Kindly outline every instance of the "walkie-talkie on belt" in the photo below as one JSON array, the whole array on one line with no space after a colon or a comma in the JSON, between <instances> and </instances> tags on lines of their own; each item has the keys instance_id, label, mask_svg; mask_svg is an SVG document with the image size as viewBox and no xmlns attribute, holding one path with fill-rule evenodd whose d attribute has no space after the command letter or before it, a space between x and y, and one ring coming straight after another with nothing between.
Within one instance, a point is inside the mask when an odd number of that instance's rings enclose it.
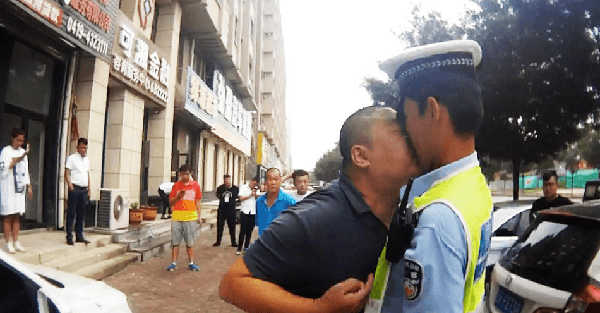
<instances>
[{"instance_id":1,"label":"walkie-talkie on belt","mask_svg":"<svg viewBox=\"0 0 600 313\"><path fill-rule=\"evenodd\" d=\"M411 213L407 211L408 200L413 181L412 177L408 183L398 210L394 214L389 228L386 252L386 257L387 261L397 263L403 257L406 250L409 246L413 237L414 229Z\"/></svg>"}]
</instances>

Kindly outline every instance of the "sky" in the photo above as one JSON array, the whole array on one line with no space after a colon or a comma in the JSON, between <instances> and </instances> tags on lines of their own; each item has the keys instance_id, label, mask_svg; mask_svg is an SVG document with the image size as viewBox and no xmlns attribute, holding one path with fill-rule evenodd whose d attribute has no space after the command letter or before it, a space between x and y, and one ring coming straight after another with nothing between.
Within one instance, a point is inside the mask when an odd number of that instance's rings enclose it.
<instances>
[{"instance_id":1,"label":"sky","mask_svg":"<svg viewBox=\"0 0 600 313\"><path fill-rule=\"evenodd\" d=\"M421 3L424 9L438 8L444 18L453 19L464 11L465 0L417 0L413 1L391 0L373 0L365 2L334 0L280 0L286 69L286 112L291 135L292 169L313 170L316 162L326 152L334 148L339 138L339 130L347 117L360 108L371 105L372 101L367 91L362 86L365 77L373 77L386 80L386 75L378 69L377 62L385 60L398 54L404 47L403 43L394 35L392 31L400 32L407 24L413 3Z\"/></svg>"}]
</instances>

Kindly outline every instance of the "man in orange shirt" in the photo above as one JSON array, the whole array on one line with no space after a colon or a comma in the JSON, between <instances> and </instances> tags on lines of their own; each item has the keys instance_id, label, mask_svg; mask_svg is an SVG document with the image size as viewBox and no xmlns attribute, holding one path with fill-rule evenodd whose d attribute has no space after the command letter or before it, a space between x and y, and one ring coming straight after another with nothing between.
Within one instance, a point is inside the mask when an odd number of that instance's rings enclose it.
<instances>
[{"instance_id":1,"label":"man in orange shirt","mask_svg":"<svg viewBox=\"0 0 600 313\"><path fill-rule=\"evenodd\" d=\"M172 238L172 262L167 268L168 271L174 271L177 267L176 263L179 252L179 246L184 240L187 246L187 251L189 262L188 270L198 271L199 267L193 263L194 256L193 247L196 229L196 223L200 224L200 201L202 197L201 189L196 181L191 180L190 168L186 163L179 168L179 180L174 185L170 194L170 204L172 208L172 222L171 226Z\"/></svg>"}]
</instances>

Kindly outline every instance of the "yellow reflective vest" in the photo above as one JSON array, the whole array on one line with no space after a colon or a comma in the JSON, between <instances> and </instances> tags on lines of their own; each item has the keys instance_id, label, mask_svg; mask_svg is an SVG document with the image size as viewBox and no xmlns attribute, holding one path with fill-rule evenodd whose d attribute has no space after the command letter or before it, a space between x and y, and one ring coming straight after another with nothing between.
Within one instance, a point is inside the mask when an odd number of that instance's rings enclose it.
<instances>
[{"instance_id":1,"label":"yellow reflective vest","mask_svg":"<svg viewBox=\"0 0 600 313\"><path fill-rule=\"evenodd\" d=\"M430 188L422 195L414 199L413 213L426 209L430 204L441 203L449 207L459 218L463 226L467 243L467 263L465 279L463 305L463 312L473 312L481 302L485 289L485 269L491 236L491 216L493 205L491 194L479 166L474 166L442 181ZM385 260L386 249L384 248L381 254L376 271L374 285L365 309L365 313L373 313L380 312L385 294L390 271L390 263Z\"/></svg>"},{"instance_id":2,"label":"yellow reflective vest","mask_svg":"<svg viewBox=\"0 0 600 313\"><path fill-rule=\"evenodd\" d=\"M484 177L478 165L437 184L431 188L421 196L414 199L416 213L434 203L443 203L453 210L461 221L465 232L467 243L467 267L465 279L463 306L463 312L472 312L482 300L485 289L485 268L491 235L491 216L493 205L492 198Z\"/></svg>"}]
</instances>

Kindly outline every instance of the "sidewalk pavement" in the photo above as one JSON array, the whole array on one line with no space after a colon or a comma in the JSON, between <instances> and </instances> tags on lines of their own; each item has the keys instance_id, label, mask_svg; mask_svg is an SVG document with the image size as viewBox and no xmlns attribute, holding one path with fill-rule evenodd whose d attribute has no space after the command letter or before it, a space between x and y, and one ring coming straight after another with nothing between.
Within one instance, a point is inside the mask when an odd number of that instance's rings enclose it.
<instances>
[{"instance_id":1,"label":"sidewalk pavement","mask_svg":"<svg viewBox=\"0 0 600 313\"><path fill-rule=\"evenodd\" d=\"M222 243L220 247L211 247L216 239L216 231L214 227L210 231L202 232L196 240L194 247L195 257L194 262L200 267L200 271L196 272L187 269L187 255L185 249L180 249L176 271L170 272L165 270L171 261L171 251L166 251L161 255L143 263L133 263L120 272L104 279L105 283L125 293L134 313L152 313L167 312L171 313L188 312L219 312L226 313L243 311L221 300L218 294L219 284L223 276L234 262L242 256L236 254L236 248L231 247L227 227L224 232ZM251 236L253 240L258 237L256 228ZM236 225L236 237L239 233L239 225Z\"/></svg>"}]
</instances>

